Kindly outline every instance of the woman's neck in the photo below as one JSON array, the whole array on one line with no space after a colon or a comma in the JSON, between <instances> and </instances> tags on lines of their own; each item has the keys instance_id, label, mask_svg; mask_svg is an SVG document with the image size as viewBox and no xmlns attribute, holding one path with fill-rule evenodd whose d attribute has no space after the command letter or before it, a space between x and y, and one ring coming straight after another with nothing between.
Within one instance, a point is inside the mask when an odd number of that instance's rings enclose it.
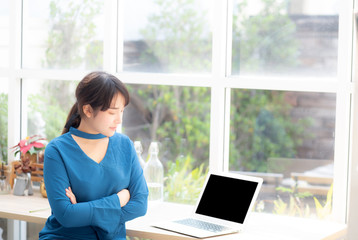
<instances>
[{"instance_id":1,"label":"woman's neck","mask_svg":"<svg viewBox=\"0 0 358 240\"><path fill-rule=\"evenodd\" d=\"M101 133L95 130L84 120L83 119L80 123L79 127L77 129L80 131L91 134L97 134Z\"/></svg>"}]
</instances>

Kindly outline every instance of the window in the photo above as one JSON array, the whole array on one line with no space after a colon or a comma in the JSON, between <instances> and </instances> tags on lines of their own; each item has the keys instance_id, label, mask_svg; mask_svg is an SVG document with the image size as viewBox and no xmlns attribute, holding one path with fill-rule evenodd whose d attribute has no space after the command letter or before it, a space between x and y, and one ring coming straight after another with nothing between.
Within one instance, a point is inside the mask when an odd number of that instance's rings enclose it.
<instances>
[{"instance_id":1,"label":"window","mask_svg":"<svg viewBox=\"0 0 358 240\"><path fill-rule=\"evenodd\" d=\"M24 90L23 95L25 98L25 103L23 112L27 117L27 135L30 136L37 134L47 138L48 141L60 135L66 122L67 116L72 106L75 102L75 90L77 82L73 81L69 81L37 79L24 79Z\"/></svg>"},{"instance_id":2,"label":"window","mask_svg":"<svg viewBox=\"0 0 358 240\"><path fill-rule=\"evenodd\" d=\"M319 1L297 0L235 0L221 1L185 0L161 1L157 0L109 1L88 0L86 4L65 0L22 0L16 1L0 0L0 124L0 135L9 139L0 139L1 154L7 154L8 141L15 143L26 135L41 134L50 140L60 134L70 108L74 102L74 91L78 81L89 71L102 70L115 74L129 87L132 99L124 114L122 132L134 140L140 140L144 148L143 157L145 161L150 141L161 142L160 157L164 164L166 177L164 198L168 201L194 204L207 169L238 172L261 176L266 180L255 208L256 211L316 218L328 218L319 210L332 207L332 218L343 223L358 208L352 204L352 211L347 212L347 203L352 202L349 182L354 182L348 167L357 165L350 143L356 144L357 134L352 130L356 121L355 90L357 82L351 72L355 63L355 20L352 13L355 0L341 2L337 0ZM318 171L328 171L330 176L311 176ZM289 207L295 208L297 212L288 212ZM292 197L300 202L290 203ZM350 222L357 222L354 215ZM335 184L331 192L332 178Z\"/></svg>"},{"instance_id":3,"label":"window","mask_svg":"<svg viewBox=\"0 0 358 240\"><path fill-rule=\"evenodd\" d=\"M264 178L265 182L256 210L261 211L305 217L329 217L321 212L323 201L327 204L326 208L332 208L332 188L335 154L336 94L324 84L338 80L338 44L339 22L338 1L325 1L323 5L317 2L301 1L259 0L252 1L232 0L231 5L232 16L231 57L230 75L235 88L230 91L231 96L228 165L229 171L237 171L259 176ZM251 82L248 89L241 89L241 82ZM339 89L334 85L334 92Z\"/></svg>"},{"instance_id":4,"label":"window","mask_svg":"<svg viewBox=\"0 0 358 240\"><path fill-rule=\"evenodd\" d=\"M200 87L187 87L152 85L129 85L129 89L131 94L131 101L125 110L123 124L123 132L130 137L133 141L140 140L145 150L149 147L151 141L156 141L160 142L160 147L159 158L164 166L164 174L167 179L164 184L164 196L165 200L170 201L194 204L200 192L208 168L210 129L210 92L208 88ZM142 158L147 161L146 151L145 151Z\"/></svg>"},{"instance_id":5,"label":"window","mask_svg":"<svg viewBox=\"0 0 358 240\"><path fill-rule=\"evenodd\" d=\"M267 212L305 217L327 217L330 213L323 214L316 201L326 202L333 182L336 98L334 93L316 93L260 90L243 90L233 89L231 95L230 150L229 170L235 172L239 171L245 174L257 175L265 179L260 196L257 210ZM330 201L325 204L332 204Z\"/></svg>"},{"instance_id":6,"label":"window","mask_svg":"<svg viewBox=\"0 0 358 240\"><path fill-rule=\"evenodd\" d=\"M0 12L0 31L1 35L0 42L0 68L5 68L9 66L9 1L7 0L1 0L0 3L1 7Z\"/></svg>"},{"instance_id":7,"label":"window","mask_svg":"<svg viewBox=\"0 0 358 240\"><path fill-rule=\"evenodd\" d=\"M232 74L249 75L291 75L297 77L337 77L338 40L338 1L334 0L325 1L321 3L317 1L306 1L256 0L252 1L238 0L234 0L233 7L232 62Z\"/></svg>"},{"instance_id":8,"label":"window","mask_svg":"<svg viewBox=\"0 0 358 240\"><path fill-rule=\"evenodd\" d=\"M185 73L210 73L211 69L211 49L212 45L211 28L211 6L206 0L164 1L155 1L137 0L135 1L125 1L123 8L124 35L123 68L124 71L138 72Z\"/></svg>"},{"instance_id":9,"label":"window","mask_svg":"<svg viewBox=\"0 0 358 240\"><path fill-rule=\"evenodd\" d=\"M45 1L24 1L23 20L23 68L30 68L69 69L102 69L103 65L103 47L104 23L103 2L91 0L84 4L82 2L51 0Z\"/></svg>"}]
</instances>

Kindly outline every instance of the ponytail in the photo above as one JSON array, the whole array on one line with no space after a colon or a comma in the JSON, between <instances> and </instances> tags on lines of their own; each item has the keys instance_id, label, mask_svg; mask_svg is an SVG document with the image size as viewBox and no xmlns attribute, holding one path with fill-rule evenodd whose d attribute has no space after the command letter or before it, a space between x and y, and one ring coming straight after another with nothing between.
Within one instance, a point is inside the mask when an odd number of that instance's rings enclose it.
<instances>
[{"instance_id":1,"label":"ponytail","mask_svg":"<svg viewBox=\"0 0 358 240\"><path fill-rule=\"evenodd\" d=\"M66 123L62 132L62 134L64 134L68 132L71 126L72 127L77 128L79 125L81 121L81 117L79 113L78 112L78 106L77 101L72 107L69 113L67 118Z\"/></svg>"}]
</instances>

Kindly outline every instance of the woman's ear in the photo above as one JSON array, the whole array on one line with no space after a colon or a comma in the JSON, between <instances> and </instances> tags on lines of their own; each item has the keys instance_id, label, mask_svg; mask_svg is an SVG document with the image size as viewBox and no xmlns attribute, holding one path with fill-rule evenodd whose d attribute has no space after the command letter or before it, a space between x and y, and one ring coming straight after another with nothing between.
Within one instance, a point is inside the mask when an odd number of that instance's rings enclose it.
<instances>
[{"instance_id":1,"label":"woman's ear","mask_svg":"<svg viewBox=\"0 0 358 240\"><path fill-rule=\"evenodd\" d=\"M87 104L83 106L83 112L87 118L91 118L93 115L93 111L92 107L88 104Z\"/></svg>"}]
</instances>

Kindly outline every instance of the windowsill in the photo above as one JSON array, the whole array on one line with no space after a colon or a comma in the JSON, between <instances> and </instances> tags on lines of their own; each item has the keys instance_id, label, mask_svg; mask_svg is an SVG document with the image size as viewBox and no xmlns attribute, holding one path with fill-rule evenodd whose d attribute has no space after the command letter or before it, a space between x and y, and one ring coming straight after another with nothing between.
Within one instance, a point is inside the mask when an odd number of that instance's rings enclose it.
<instances>
[{"instance_id":1,"label":"windowsill","mask_svg":"<svg viewBox=\"0 0 358 240\"><path fill-rule=\"evenodd\" d=\"M327 240L332 239L340 239L346 235L347 228L345 224L341 224L333 221L301 218L264 213L259 213L253 212L249 217L245 228L242 232L235 234L231 234L219 237L209 239L226 240L244 240L249 239L253 240L270 239L323 239ZM185 239L196 239L190 237L151 227L151 223L183 217L187 217L193 210L193 206L173 203L164 202L160 204L156 203L149 203L147 215L127 223L127 235L129 236L156 239L174 240Z\"/></svg>"},{"instance_id":2,"label":"windowsill","mask_svg":"<svg viewBox=\"0 0 358 240\"><path fill-rule=\"evenodd\" d=\"M209 239L227 240L248 239L339 239L345 236L347 229L346 225L331 221L299 218L262 213L252 213L250 216L243 232ZM162 203L149 203L146 216L138 218L127 223L127 235L131 236L154 239L176 240L185 239L193 239L193 238L163 230L158 229L150 226L155 222L186 216L191 213L193 206L173 203L164 202ZM5 195L0 195L0 218L6 218L44 224L51 213L47 199L42 197L36 190L34 196L15 196L11 194Z\"/></svg>"}]
</instances>

